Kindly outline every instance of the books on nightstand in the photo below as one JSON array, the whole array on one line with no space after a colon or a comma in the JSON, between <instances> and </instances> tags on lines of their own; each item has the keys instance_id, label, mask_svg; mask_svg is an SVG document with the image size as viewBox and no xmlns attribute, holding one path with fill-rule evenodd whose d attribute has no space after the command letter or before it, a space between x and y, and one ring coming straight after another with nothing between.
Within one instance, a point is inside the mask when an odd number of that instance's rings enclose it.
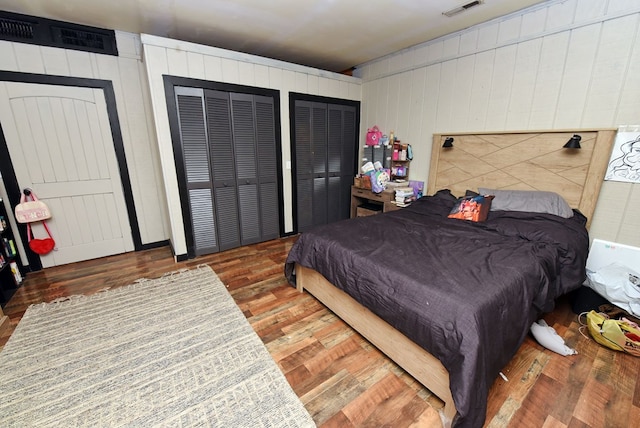
<instances>
[{"instance_id":1,"label":"books on nightstand","mask_svg":"<svg viewBox=\"0 0 640 428\"><path fill-rule=\"evenodd\" d=\"M407 186L403 187L399 187L395 188L395 201L396 205L401 207L408 206L412 202L416 200L416 197L414 193L414 188Z\"/></svg>"}]
</instances>

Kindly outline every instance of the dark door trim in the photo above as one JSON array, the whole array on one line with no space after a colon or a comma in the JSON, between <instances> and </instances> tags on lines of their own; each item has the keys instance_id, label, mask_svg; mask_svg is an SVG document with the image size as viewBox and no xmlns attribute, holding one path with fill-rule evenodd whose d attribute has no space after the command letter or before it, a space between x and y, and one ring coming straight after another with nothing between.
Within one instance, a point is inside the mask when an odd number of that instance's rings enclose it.
<instances>
[{"instance_id":1,"label":"dark door trim","mask_svg":"<svg viewBox=\"0 0 640 428\"><path fill-rule=\"evenodd\" d=\"M127 163L119 120L113 83L107 80L60 76L6 71L0 71L0 81L80 87L101 89L104 93L106 105L122 186L129 219L134 247L136 251L143 249ZM21 194L4 135L1 132L0 141L0 170L12 209L19 203ZM30 270L34 271L42 269L40 257L31 251L26 251ZM27 241L26 226L20 225L18 229L23 245Z\"/></svg>"}]
</instances>

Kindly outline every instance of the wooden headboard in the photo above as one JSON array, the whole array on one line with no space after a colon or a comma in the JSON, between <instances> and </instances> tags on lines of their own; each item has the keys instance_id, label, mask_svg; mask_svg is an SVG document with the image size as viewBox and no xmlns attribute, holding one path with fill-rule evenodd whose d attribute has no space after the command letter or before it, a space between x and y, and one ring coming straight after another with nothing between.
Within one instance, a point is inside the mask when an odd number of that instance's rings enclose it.
<instances>
[{"instance_id":1,"label":"wooden headboard","mask_svg":"<svg viewBox=\"0 0 640 428\"><path fill-rule=\"evenodd\" d=\"M478 187L502 189L553 191L563 196L569 205L580 210L588 219L588 227L593 215L616 133L616 129L583 130L460 133L434 134L427 191L430 195L441 189L450 189L455 196L462 196L467 189L477 191ZM563 149L564 144L575 134L581 135L581 149ZM453 148L442 148L444 140L453 136Z\"/></svg>"}]
</instances>

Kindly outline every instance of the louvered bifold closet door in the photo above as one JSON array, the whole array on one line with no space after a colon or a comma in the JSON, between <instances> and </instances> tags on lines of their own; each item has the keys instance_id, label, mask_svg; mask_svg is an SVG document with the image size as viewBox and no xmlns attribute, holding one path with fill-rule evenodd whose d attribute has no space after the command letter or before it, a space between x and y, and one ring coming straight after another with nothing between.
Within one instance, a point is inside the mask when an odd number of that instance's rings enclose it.
<instances>
[{"instance_id":1,"label":"louvered bifold closet door","mask_svg":"<svg viewBox=\"0 0 640 428\"><path fill-rule=\"evenodd\" d=\"M280 204L278 184L278 152L276 142L275 123L275 116L273 98L254 95L256 126L257 154L258 165L259 199L261 230L261 237L263 241L278 238L280 234L280 220L279 208Z\"/></svg>"},{"instance_id":2,"label":"louvered bifold closet door","mask_svg":"<svg viewBox=\"0 0 640 428\"><path fill-rule=\"evenodd\" d=\"M301 233L306 231L313 227L313 175L311 137L312 139L311 124L311 120L312 102L297 100L295 104L295 142L296 196L296 215L297 231Z\"/></svg>"},{"instance_id":3,"label":"louvered bifold closet door","mask_svg":"<svg viewBox=\"0 0 640 428\"><path fill-rule=\"evenodd\" d=\"M205 124L204 103L204 94L202 89L176 87L175 90L178 113L178 118L188 197L193 232L194 250L196 255L211 253L219 250L217 236L214 203L212 192L212 183L210 174L209 151Z\"/></svg>"},{"instance_id":4,"label":"louvered bifold closet door","mask_svg":"<svg viewBox=\"0 0 640 428\"><path fill-rule=\"evenodd\" d=\"M328 200L328 167L327 163L328 141L327 118L327 105L320 103L313 103L312 110L312 134L311 143L312 147L313 179L313 225L322 225L328 223L328 212L331 206ZM318 201L321 203L314 203Z\"/></svg>"},{"instance_id":5,"label":"louvered bifold closet door","mask_svg":"<svg viewBox=\"0 0 640 428\"><path fill-rule=\"evenodd\" d=\"M295 129L296 205L297 232L304 232L315 226L349 218L350 212L350 191L356 169L357 129L357 116L356 107L352 106L295 100Z\"/></svg>"},{"instance_id":6,"label":"louvered bifold closet door","mask_svg":"<svg viewBox=\"0 0 640 428\"><path fill-rule=\"evenodd\" d=\"M234 147L238 197L240 228L241 244L245 245L261 241L261 230L257 167L255 117L253 95L230 93L231 104Z\"/></svg>"},{"instance_id":7,"label":"louvered bifold closet door","mask_svg":"<svg viewBox=\"0 0 640 428\"><path fill-rule=\"evenodd\" d=\"M328 205L333 208L328 210L328 223L349 218L350 212L350 191L354 173L353 161L355 156L353 142L355 138L355 108L348 106L328 105L328 138L327 142L328 176Z\"/></svg>"},{"instance_id":8,"label":"louvered bifold closet door","mask_svg":"<svg viewBox=\"0 0 640 428\"><path fill-rule=\"evenodd\" d=\"M328 129L327 152L327 174L328 190L327 194L328 202L328 206L333 207L333 209L328 210L327 219L329 223L334 222L341 219L342 198L341 189L342 153L343 142L342 139L342 113L341 109L334 106L329 106L328 113Z\"/></svg>"},{"instance_id":9,"label":"louvered bifold closet door","mask_svg":"<svg viewBox=\"0 0 640 428\"><path fill-rule=\"evenodd\" d=\"M220 251L241 246L238 206L238 200L234 150L233 143L231 113L229 93L219 91L207 90L205 102L206 107L210 154L212 166L213 184L216 206L216 218L218 226L218 240Z\"/></svg>"}]
</instances>

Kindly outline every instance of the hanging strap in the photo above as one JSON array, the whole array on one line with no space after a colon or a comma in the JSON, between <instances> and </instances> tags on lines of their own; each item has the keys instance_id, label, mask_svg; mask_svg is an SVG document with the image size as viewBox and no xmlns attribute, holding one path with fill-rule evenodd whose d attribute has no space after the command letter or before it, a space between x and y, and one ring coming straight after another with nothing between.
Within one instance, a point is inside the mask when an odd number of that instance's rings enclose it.
<instances>
[{"instance_id":1,"label":"hanging strap","mask_svg":"<svg viewBox=\"0 0 640 428\"><path fill-rule=\"evenodd\" d=\"M31 197L31 200L36 201L38 201L39 200L33 191L29 189L29 195L27 196ZM23 193L21 197L21 202L25 202L27 198L23 191Z\"/></svg>"},{"instance_id":2,"label":"hanging strap","mask_svg":"<svg viewBox=\"0 0 640 428\"><path fill-rule=\"evenodd\" d=\"M31 223L27 223L27 233L28 241L29 243L32 239L32 236ZM45 221L41 221L41 222L45 229L49 237L53 239L53 238L49 229Z\"/></svg>"}]
</instances>

